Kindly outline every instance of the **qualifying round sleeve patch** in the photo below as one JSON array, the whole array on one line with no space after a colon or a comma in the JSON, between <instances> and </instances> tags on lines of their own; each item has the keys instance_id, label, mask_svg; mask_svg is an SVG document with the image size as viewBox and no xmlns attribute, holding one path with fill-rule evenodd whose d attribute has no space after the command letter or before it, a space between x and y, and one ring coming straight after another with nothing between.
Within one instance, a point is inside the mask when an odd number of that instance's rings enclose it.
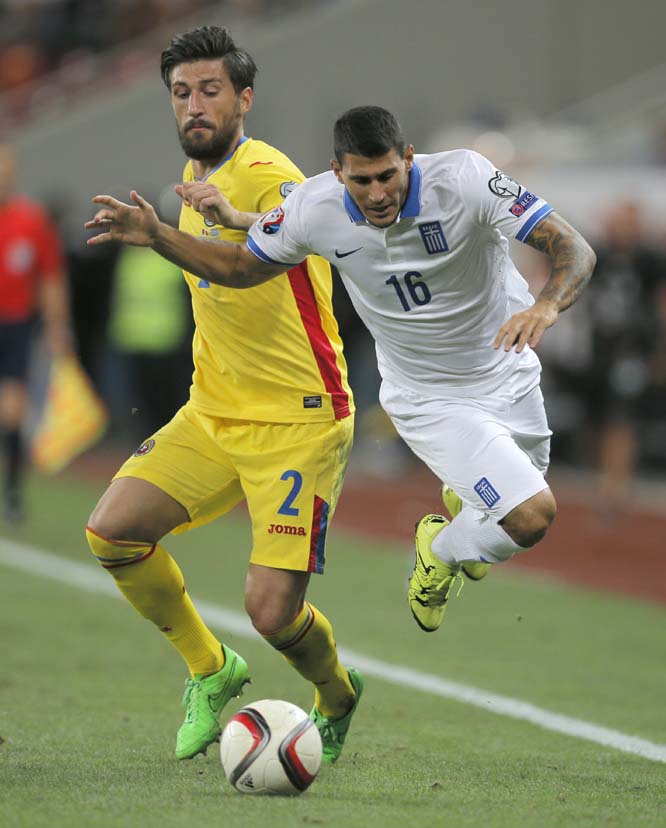
<instances>
[{"instance_id":1,"label":"qualifying round sleeve patch","mask_svg":"<svg viewBox=\"0 0 666 828\"><path fill-rule=\"evenodd\" d=\"M488 181L489 188L492 193L502 198L510 198L517 199L521 196L522 188L518 183L501 171L496 169L495 176Z\"/></svg>"},{"instance_id":2,"label":"qualifying round sleeve patch","mask_svg":"<svg viewBox=\"0 0 666 828\"><path fill-rule=\"evenodd\" d=\"M278 207L263 216L259 220L259 225L263 233L270 235L278 233L284 220L284 210L280 207Z\"/></svg>"}]
</instances>

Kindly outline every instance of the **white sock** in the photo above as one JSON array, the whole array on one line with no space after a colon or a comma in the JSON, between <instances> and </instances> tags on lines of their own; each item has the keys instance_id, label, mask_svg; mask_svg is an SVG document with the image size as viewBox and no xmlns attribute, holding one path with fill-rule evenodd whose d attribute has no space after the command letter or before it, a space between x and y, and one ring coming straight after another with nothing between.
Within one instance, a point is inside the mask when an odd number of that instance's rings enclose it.
<instances>
[{"instance_id":1,"label":"white sock","mask_svg":"<svg viewBox=\"0 0 666 828\"><path fill-rule=\"evenodd\" d=\"M499 563L508 559L514 554L525 549L517 544L513 540L497 522L479 510L466 507L433 539L432 550L444 563L452 564L467 561L480 561L488 563Z\"/></svg>"}]
</instances>

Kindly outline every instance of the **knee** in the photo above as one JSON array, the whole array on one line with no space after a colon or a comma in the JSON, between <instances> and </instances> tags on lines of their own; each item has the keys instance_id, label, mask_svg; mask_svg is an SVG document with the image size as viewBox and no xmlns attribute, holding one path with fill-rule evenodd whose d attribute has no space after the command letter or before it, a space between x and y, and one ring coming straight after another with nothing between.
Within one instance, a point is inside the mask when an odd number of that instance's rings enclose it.
<instances>
[{"instance_id":1,"label":"knee","mask_svg":"<svg viewBox=\"0 0 666 828\"><path fill-rule=\"evenodd\" d=\"M159 542L163 533L154 530L143 517L140 511L132 510L128 504L121 504L107 501L103 496L88 519L87 528L96 535L116 543L151 544Z\"/></svg>"},{"instance_id":2,"label":"knee","mask_svg":"<svg viewBox=\"0 0 666 828\"><path fill-rule=\"evenodd\" d=\"M273 595L256 592L246 592L245 599L245 609L255 630L262 636L272 635L287 626L298 613L298 607L292 607L290 602L279 600Z\"/></svg>"},{"instance_id":3,"label":"knee","mask_svg":"<svg viewBox=\"0 0 666 828\"><path fill-rule=\"evenodd\" d=\"M145 543L154 544L175 527L189 521L187 510L177 501L156 486L138 478L122 477L113 481L100 499L89 519L89 527L98 535L120 542Z\"/></svg>"},{"instance_id":4,"label":"knee","mask_svg":"<svg viewBox=\"0 0 666 828\"><path fill-rule=\"evenodd\" d=\"M535 545L544 538L556 514L556 502L550 489L546 489L512 510L500 523L504 529L516 544L524 548L529 548Z\"/></svg>"},{"instance_id":5,"label":"knee","mask_svg":"<svg viewBox=\"0 0 666 828\"><path fill-rule=\"evenodd\" d=\"M86 530L86 534L89 544L92 548L94 542L94 537L106 539L111 542L117 542L122 543L133 539L123 521L119 520L119 513L106 508L102 499L97 505L88 519Z\"/></svg>"},{"instance_id":6,"label":"knee","mask_svg":"<svg viewBox=\"0 0 666 828\"><path fill-rule=\"evenodd\" d=\"M281 631L295 620L303 608L309 577L309 573L278 569L250 564L245 585L245 608L255 630L265 638Z\"/></svg>"}]
</instances>

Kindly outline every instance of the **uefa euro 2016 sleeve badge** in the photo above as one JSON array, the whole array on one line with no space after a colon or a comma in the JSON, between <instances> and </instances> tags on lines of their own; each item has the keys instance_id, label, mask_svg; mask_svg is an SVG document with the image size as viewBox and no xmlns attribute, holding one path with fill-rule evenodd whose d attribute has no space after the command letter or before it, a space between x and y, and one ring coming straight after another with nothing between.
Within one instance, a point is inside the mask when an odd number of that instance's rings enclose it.
<instances>
[{"instance_id":1,"label":"uefa euro 2016 sleeve badge","mask_svg":"<svg viewBox=\"0 0 666 828\"><path fill-rule=\"evenodd\" d=\"M284 211L280 206L265 215L260 219L260 226L263 232L270 235L276 234L279 230L284 220Z\"/></svg>"}]
</instances>

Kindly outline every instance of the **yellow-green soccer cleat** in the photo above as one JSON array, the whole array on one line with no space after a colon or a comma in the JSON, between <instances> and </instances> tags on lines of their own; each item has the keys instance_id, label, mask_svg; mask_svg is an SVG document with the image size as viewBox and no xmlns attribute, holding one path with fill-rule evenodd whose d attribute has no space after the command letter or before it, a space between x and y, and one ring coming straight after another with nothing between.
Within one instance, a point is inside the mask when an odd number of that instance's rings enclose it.
<instances>
[{"instance_id":1,"label":"yellow-green soccer cleat","mask_svg":"<svg viewBox=\"0 0 666 828\"><path fill-rule=\"evenodd\" d=\"M185 719L178 732L175 752L178 759L189 759L200 753L205 753L208 746L219 738L221 731L219 720L220 713L230 699L241 695L245 684L250 682L248 667L244 659L228 647L222 645L225 655L225 664L218 672L202 678L188 679L182 703L186 710Z\"/></svg>"},{"instance_id":2,"label":"yellow-green soccer cleat","mask_svg":"<svg viewBox=\"0 0 666 828\"><path fill-rule=\"evenodd\" d=\"M408 600L411 611L419 627L426 632L432 632L438 629L442 622L448 598L455 581L459 583L459 592L463 582L460 573L461 565L450 565L440 560L431 550L432 540L450 523L443 515L431 514L421 519L416 525L415 542L416 546L414 570L409 580Z\"/></svg>"},{"instance_id":3,"label":"yellow-green soccer cleat","mask_svg":"<svg viewBox=\"0 0 666 828\"><path fill-rule=\"evenodd\" d=\"M330 719L323 716L314 706L310 713L310 717L319 731L323 746L322 764L330 764L335 762L341 754L346 736L363 691L364 683L362 675L353 668L349 668L348 673L352 685L355 691L354 703L348 713L338 719Z\"/></svg>"},{"instance_id":4,"label":"yellow-green soccer cleat","mask_svg":"<svg viewBox=\"0 0 666 828\"><path fill-rule=\"evenodd\" d=\"M459 514L463 507L463 502L456 492L452 488L444 483L441 490L441 496L444 503L452 518L454 518ZM476 581L480 580L486 576L492 565L479 561L465 561L462 565L462 570L469 579Z\"/></svg>"}]
</instances>

